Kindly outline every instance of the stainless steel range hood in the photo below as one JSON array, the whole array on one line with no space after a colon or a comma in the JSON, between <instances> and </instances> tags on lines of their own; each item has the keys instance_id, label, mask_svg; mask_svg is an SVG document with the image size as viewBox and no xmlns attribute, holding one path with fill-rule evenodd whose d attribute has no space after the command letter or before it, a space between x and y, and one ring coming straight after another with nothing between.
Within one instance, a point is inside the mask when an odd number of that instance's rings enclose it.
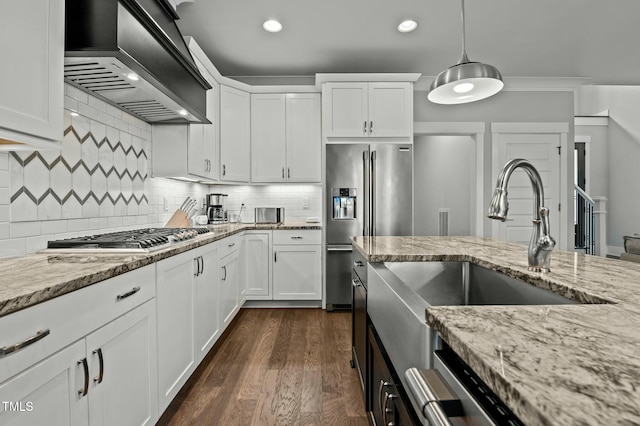
<instances>
[{"instance_id":1,"label":"stainless steel range hood","mask_svg":"<svg viewBox=\"0 0 640 426\"><path fill-rule=\"evenodd\" d=\"M64 77L67 82L147 122L154 123L182 123L193 122L210 123L206 118L206 90L212 88L200 74L174 21L179 18L166 0L66 0L65 47Z\"/></svg>"}]
</instances>

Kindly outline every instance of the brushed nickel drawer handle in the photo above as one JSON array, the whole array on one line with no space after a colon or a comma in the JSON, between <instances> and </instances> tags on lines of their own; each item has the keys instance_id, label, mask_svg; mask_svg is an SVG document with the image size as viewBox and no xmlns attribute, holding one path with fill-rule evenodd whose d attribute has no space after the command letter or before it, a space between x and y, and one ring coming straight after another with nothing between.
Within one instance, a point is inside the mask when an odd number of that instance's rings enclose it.
<instances>
[{"instance_id":1,"label":"brushed nickel drawer handle","mask_svg":"<svg viewBox=\"0 0 640 426\"><path fill-rule=\"evenodd\" d=\"M291 239L299 240L304 238L305 237L299 236L291 236Z\"/></svg>"},{"instance_id":2,"label":"brushed nickel drawer handle","mask_svg":"<svg viewBox=\"0 0 640 426\"><path fill-rule=\"evenodd\" d=\"M140 287L138 286L135 287L130 290L130 291L117 295L116 298L117 301L120 301L129 297L135 294L140 291Z\"/></svg>"},{"instance_id":3,"label":"brushed nickel drawer handle","mask_svg":"<svg viewBox=\"0 0 640 426\"><path fill-rule=\"evenodd\" d=\"M235 241L234 243L228 244L229 249L230 248L236 245Z\"/></svg>"},{"instance_id":4,"label":"brushed nickel drawer handle","mask_svg":"<svg viewBox=\"0 0 640 426\"><path fill-rule=\"evenodd\" d=\"M357 268L359 267L363 267L363 262L358 260L353 262L353 266Z\"/></svg>"},{"instance_id":5,"label":"brushed nickel drawer handle","mask_svg":"<svg viewBox=\"0 0 640 426\"><path fill-rule=\"evenodd\" d=\"M35 343L50 334L50 329L41 330L37 331L35 335L28 338L20 343L0 348L0 358L10 354L18 351Z\"/></svg>"}]
</instances>

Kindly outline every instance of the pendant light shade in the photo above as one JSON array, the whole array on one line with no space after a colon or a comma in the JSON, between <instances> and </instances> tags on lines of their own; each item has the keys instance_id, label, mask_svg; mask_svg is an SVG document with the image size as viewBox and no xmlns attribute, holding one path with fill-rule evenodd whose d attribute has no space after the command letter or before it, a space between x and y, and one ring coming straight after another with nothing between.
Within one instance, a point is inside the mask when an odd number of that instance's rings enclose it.
<instances>
[{"instance_id":1,"label":"pendant light shade","mask_svg":"<svg viewBox=\"0 0 640 426\"><path fill-rule=\"evenodd\" d=\"M427 96L429 101L440 104L459 104L477 101L491 96L501 91L504 86L500 72L493 66L477 62L470 62L467 56L465 46L465 23L464 0L461 0L462 34L462 56L458 63L440 73L431 84L429 92Z\"/></svg>"}]
</instances>

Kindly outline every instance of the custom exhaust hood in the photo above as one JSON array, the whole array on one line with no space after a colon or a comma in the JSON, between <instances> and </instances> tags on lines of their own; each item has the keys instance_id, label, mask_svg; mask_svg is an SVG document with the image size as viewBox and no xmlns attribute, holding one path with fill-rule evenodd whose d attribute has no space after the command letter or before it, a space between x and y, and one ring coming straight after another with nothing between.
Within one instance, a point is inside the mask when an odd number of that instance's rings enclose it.
<instances>
[{"instance_id":1,"label":"custom exhaust hood","mask_svg":"<svg viewBox=\"0 0 640 426\"><path fill-rule=\"evenodd\" d=\"M66 0L65 45L64 77L66 82L99 98L149 123L183 123L192 122L209 123L206 117L206 90L212 88L199 72L175 23L178 16L166 0Z\"/></svg>"}]
</instances>

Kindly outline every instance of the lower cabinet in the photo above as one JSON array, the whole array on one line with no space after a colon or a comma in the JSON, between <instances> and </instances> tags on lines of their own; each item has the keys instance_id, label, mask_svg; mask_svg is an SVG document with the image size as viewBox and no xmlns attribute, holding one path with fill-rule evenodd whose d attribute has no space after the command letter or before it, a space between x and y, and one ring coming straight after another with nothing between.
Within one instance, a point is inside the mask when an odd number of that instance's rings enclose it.
<instances>
[{"instance_id":1,"label":"lower cabinet","mask_svg":"<svg viewBox=\"0 0 640 426\"><path fill-rule=\"evenodd\" d=\"M273 232L273 300L322 300L321 250L321 236L320 231L310 230L284 230Z\"/></svg>"},{"instance_id":2,"label":"lower cabinet","mask_svg":"<svg viewBox=\"0 0 640 426\"><path fill-rule=\"evenodd\" d=\"M235 249L220 259L220 271L221 275L220 282L220 316L223 330L228 326L233 319L240 308L239 282L239 250Z\"/></svg>"},{"instance_id":3,"label":"lower cabinet","mask_svg":"<svg viewBox=\"0 0 640 426\"><path fill-rule=\"evenodd\" d=\"M0 424L5 425L125 425L153 425L158 417L156 390L155 302L150 300L78 341L10 379L0 385Z\"/></svg>"},{"instance_id":4,"label":"lower cabinet","mask_svg":"<svg viewBox=\"0 0 640 426\"><path fill-rule=\"evenodd\" d=\"M157 263L156 302L157 308L158 364L158 388L160 413L166 408L195 369L195 335L193 313L194 301L193 280L197 263L195 251L190 251L165 259Z\"/></svg>"},{"instance_id":5,"label":"lower cabinet","mask_svg":"<svg viewBox=\"0 0 640 426\"><path fill-rule=\"evenodd\" d=\"M262 232L250 231L245 234L245 248L244 263L247 300L272 300L272 264L271 231Z\"/></svg>"},{"instance_id":6,"label":"lower cabinet","mask_svg":"<svg viewBox=\"0 0 640 426\"><path fill-rule=\"evenodd\" d=\"M368 405L376 425L409 425L420 424L413 414L409 412L411 405L403 389L400 381L389 362L383 347L376 334L373 326L369 323L368 332L368 366L367 371L368 375L366 397L369 403Z\"/></svg>"},{"instance_id":7,"label":"lower cabinet","mask_svg":"<svg viewBox=\"0 0 640 426\"><path fill-rule=\"evenodd\" d=\"M197 364L201 361L213 346L220 334L220 323L218 303L219 279L219 273L218 244L209 244L197 249L195 260L194 287L194 311L195 333L195 354Z\"/></svg>"}]
</instances>

